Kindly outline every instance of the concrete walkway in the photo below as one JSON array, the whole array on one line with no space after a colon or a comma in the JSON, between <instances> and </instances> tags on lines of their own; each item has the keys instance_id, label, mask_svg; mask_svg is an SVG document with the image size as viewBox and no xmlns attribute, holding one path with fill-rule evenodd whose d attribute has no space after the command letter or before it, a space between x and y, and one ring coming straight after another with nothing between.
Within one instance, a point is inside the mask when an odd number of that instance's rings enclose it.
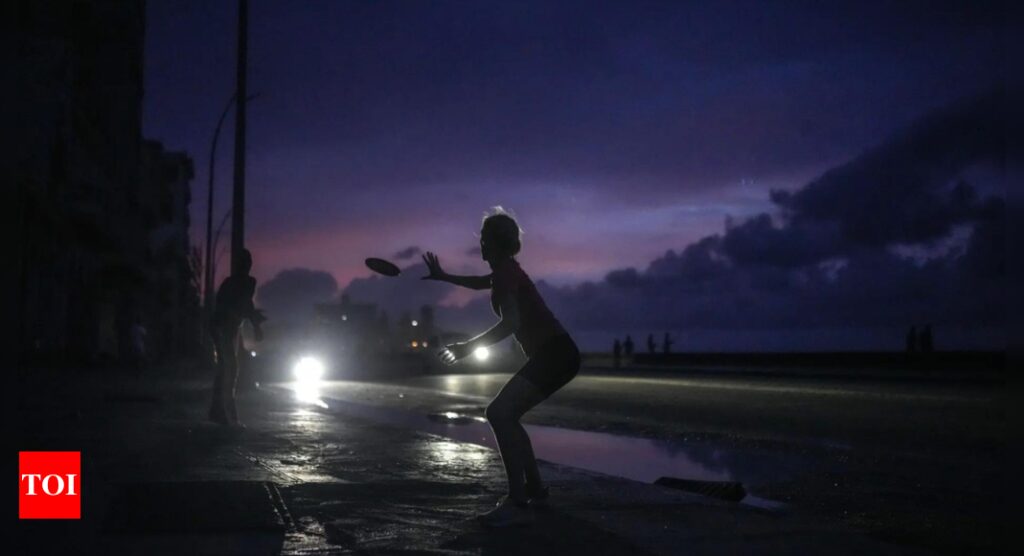
<instances>
[{"instance_id":1,"label":"concrete walkway","mask_svg":"<svg viewBox=\"0 0 1024 556\"><path fill-rule=\"evenodd\" d=\"M483 531L473 518L500 498L504 480L498 455L489 449L419 432L321 412L274 392L254 390L241 393L240 416L249 426L244 430L228 430L206 422L207 380L199 378L135 379L104 374L57 374L32 372L17 375L18 450L80 450L82 454L82 521L17 521L17 553L258 554L722 554L902 554L919 553L873 540L798 511L772 512L546 463L541 470L553 489L553 507L536 511L537 524L526 529Z\"/></svg>"}]
</instances>

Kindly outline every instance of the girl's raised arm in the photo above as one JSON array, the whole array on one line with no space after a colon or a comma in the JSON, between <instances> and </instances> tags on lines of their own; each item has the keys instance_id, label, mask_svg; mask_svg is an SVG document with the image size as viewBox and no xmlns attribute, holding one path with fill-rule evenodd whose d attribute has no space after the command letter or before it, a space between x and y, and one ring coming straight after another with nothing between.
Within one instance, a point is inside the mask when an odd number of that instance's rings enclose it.
<instances>
[{"instance_id":1,"label":"girl's raised arm","mask_svg":"<svg viewBox=\"0 0 1024 556\"><path fill-rule=\"evenodd\" d=\"M428 252L423 255L423 259L428 269L428 275L420 278L424 280L435 280L448 282L458 286L476 290L482 290L491 288L491 276L464 276L449 274L443 270L436 255L432 252Z\"/></svg>"}]
</instances>

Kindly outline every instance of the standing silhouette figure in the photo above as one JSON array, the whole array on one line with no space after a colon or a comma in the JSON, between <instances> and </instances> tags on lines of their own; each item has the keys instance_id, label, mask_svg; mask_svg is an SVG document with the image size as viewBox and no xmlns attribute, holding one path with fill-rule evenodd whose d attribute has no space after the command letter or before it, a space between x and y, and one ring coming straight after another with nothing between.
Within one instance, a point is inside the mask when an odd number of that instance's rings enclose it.
<instances>
[{"instance_id":1,"label":"standing silhouette figure","mask_svg":"<svg viewBox=\"0 0 1024 556\"><path fill-rule=\"evenodd\" d=\"M147 341L148 331L142 323L140 316L136 316L130 330L130 334L133 364L136 376L141 376L146 367L147 361L147 351L146 347Z\"/></svg>"},{"instance_id":2,"label":"standing silhouette figure","mask_svg":"<svg viewBox=\"0 0 1024 556\"><path fill-rule=\"evenodd\" d=\"M652 354L656 353L656 344L653 333L648 335L647 342L648 353Z\"/></svg>"},{"instance_id":3,"label":"standing silhouette figure","mask_svg":"<svg viewBox=\"0 0 1024 556\"><path fill-rule=\"evenodd\" d=\"M237 261L233 260L232 274L222 282L217 291L211 330L216 351L217 373L214 381L211 405L208 416L211 421L224 425L241 426L238 420L235 396L238 373L238 355L241 350L240 328L244 320L249 320L252 324L256 341L261 341L263 336L261 324L266 320L261 311L255 308L253 302L256 286L256 279L249 274L252 266L252 256L248 250L242 249Z\"/></svg>"},{"instance_id":4,"label":"standing silhouette figure","mask_svg":"<svg viewBox=\"0 0 1024 556\"><path fill-rule=\"evenodd\" d=\"M932 328L931 324L925 325L920 334L918 343L920 351L924 353L931 353L934 349Z\"/></svg>"},{"instance_id":5,"label":"standing silhouette figure","mask_svg":"<svg viewBox=\"0 0 1024 556\"><path fill-rule=\"evenodd\" d=\"M670 334L666 332L663 338L663 354L671 354L671 347L673 343Z\"/></svg>"},{"instance_id":6,"label":"standing silhouette figure","mask_svg":"<svg viewBox=\"0 0 1024 556\"><path fill-rule=\"evenodd\" d=\"M491 274L484 276L459 276L446 273L433 253L428 252L423 257L429 272L423 279L439 280L475 290L491 289L491 308L499 320L493 327L467 341L448 345L438 354L442 361L452 365L480 348L492 345L513 334L529 360L505 385L486 409L486 417L492 428L507 476L508 492L492 510L478 517L484 526L499 527L528 524L533 521L532 507L546 505L549 493L542 481L529 436L519 421L522 416L573 379L580 368L581 357L576 344L547 306L530 278L515 259L521 248L520 229L516 221L500 207L496 207L484 217L480 235L481 256L491 268Z\"/></svg>"},{"instance_id":7,"label":"standing silhouette figure","mask_svg":"<svg viewBox=\"0 0 1024 556\"><path fill-rule=\"evenodd\" d=\"M627 335L623 345L624 350L624 354L627 358L631 358L634 352L634 343L630 335Z\"/></svg>"},{"instance_id":8,"label":"standing silhouette figure","mask_svg":"<svg viewBox=\"0 0 1024 556\"><path fill-rule=\"evenodd\" d=\"M905 349L907 353L914 353L918 351L917 344L917 333L916 326L911 326L906 335L905 342Z\"/></svg>"}]
</instances>

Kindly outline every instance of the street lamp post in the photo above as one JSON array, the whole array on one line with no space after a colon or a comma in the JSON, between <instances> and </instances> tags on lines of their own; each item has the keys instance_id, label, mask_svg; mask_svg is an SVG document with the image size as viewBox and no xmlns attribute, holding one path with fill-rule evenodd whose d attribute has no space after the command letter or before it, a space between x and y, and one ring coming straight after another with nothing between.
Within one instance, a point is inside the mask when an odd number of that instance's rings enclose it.
<instances>
[{"instance_id":1,"label":"street lamp post","mask_svg":"<svg viewBox=\"0 0 1024 556\"><path fill-rule=\"evenodd\" d=\"M206 230L206 240L204 270L204 306L208 324L213 302L213 278L211 265L212 257L212 223L214 192L214 181L216 152L219 136L224 122L235 100L234 93L229 99L224 108L215 128L212 139L209 158Z\"/></svg>"},{"instance_id":2,"label":"street lamp post","mask_svg":"<svg viewBox=\"0 0 1024 556\"><path fill-rule=\"evenodd\" d=\"M206 231L206 249L204 265L203 295L204 315L203 321L206 327L204 344L208 343L210 336L209 331L214 303L213 244L212 216L214 201L214 181L216 150L221 129L228 113L232 107L236 105L234 179L232 208L229 212L232 216L232 261L243 247L244 219L244 163L246 106L256 95L249 96L246 92L247 31L248 0L239 0L236 90L226 104L216 125L211 143L209 162Z\"/></svg>"},{"instance_id":3,"label":"street lamp post","mask_svg":"<svg viewBox=\"0 0 1024 556\"><path fill-rule=\"evenodd\" d=\"M213 268L213 232L212 221L214 202L215 165L217 148L219 141L219 136L225 120L236 100L236 96L234 93L228 100L219 118L212 137L208 165L208 187L206 225L206 240L203 283L203 293L204 323L208 332L214 303L215 279ZM247 101L253 101L259 94L248 95ZM207 332L204 336L204 344L209 337ZM217 231L224 226L223 221ZM227 214L231 213L230 208Z\"/></svg>"},{"instance_id":4,"label":"street lamp post","mask_svg":"<svg viewBox=\"0 0 1024 556\"><path fill-rule=\"evenodd\" d=\"M221 220L214 237L212 249L211 249L213 253L217 253L222 231L232 213L232 209L228 209L225 213ZM215 282L216 277L217 263L219 260L219 254L214 256L213 260L210 267L211 275L211 283Z\"/></svg>"},{"instance_id":5,"label":"street lamp post","mask_svg":"<svg viewBox=\"0 0 1024 556\"><path fill-rule=\"evenodd\" d=\"M232 213L232 268L238 260L244 245L245 197L245 159L246 137L247 72L248 0L239 0L238 25L238 38L236 76L236 105L234 159L234 173Z\"/></svg>"}]
</instances>

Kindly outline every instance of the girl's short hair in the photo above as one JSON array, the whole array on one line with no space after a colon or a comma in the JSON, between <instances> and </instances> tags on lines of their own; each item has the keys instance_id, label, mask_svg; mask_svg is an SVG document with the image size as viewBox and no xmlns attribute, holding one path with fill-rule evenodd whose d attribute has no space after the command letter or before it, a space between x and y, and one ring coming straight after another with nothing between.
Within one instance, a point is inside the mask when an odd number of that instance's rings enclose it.
<instances>
[{"instance_id":1,"label":"girl's short hair","mask_svg":"<svg viewBox=\"0 0 1024 556\"><path fill-rule=\"evenodd\" d=\"M518 254L521 248L521 238L522 230L513 216L501 206L495 206L484 214L481 231L481 237L491 244L505 256L514 256Z\"/></svg>"}]
</instances>

